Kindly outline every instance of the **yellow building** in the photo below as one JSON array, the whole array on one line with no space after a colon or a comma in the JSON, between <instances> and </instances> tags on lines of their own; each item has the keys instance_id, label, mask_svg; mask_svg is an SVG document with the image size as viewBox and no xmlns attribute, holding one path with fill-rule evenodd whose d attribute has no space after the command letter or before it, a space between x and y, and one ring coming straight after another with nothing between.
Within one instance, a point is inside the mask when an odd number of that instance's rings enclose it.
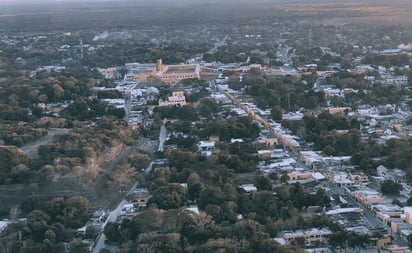
<instances>
[{"instance_id":1,"label":"yellow building","mask_svg":"<svg viewBox=\"0 0 412 253\"><path fill-rule=\"evenodd\" d=\"M370 190L358 190L360 191L355 191L354 195L356 200L366 206L370 204L378 203L382 203L384 200L384 199L380 193L376 191Z\"/></svg>"},{"instance_id":2,"label":"yellow building","mask_svg":"<svg viewBox=\"0 0 412 253\"><path fill-rule=\"evenodd\" d=\"M357 174L351 174L350 176L350 180L360 183L365 183L369 181L368 177L367 175Z\"/></svg>"},{"instance_id":3,"label":"yellow building","mask_svg":"<svg viewBox=\"0 0 412 253\"><path fill-rule=\"evenodd\" d=\"M133 78L134 81L156 81L166 83L175 83L179 82L184 79L194 78L196 79L200 79L200 64L190 64L168 65L163 65L161 58L157 63L155 67L149 72L136 74Z\"/></svg>"},{"instance_id":4,"label":"yellow building","mask_svg":"<svg viewBox=\"0 0 412 253\"><path fill-rule=\"evenodd\" d=\"M171 106L175 105L182 106L186 105L186 103L185 96L183 91L176 91L172 93L172 96L169 96L167 101L159 101L159 106Z\"/></svg>"}]
</instances>

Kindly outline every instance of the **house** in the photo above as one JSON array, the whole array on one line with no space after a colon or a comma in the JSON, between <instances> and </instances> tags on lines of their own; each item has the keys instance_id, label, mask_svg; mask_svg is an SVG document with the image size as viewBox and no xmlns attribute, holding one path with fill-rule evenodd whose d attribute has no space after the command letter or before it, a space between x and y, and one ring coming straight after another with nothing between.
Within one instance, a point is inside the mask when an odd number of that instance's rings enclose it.
<instances>
[{"instance_id":1,"label":"house","mask_svg":"<svg viewBox=\"0 0 412 253\"><path fill-rule=\"evenodd\" d=\"M260 138L258 141L258 142L267 146L273 146L278 144L278 139L276 138Z\"/></svg>"},{"instance_id":2,"label":"house","mask_svg":"<svg viewBox=\"0 0 412 253\"><path fill-rule=\"evenodd\" d=\"M292 171L294 172L291 172L287 174L290 180L302 180L312 178L312 173L308 171L300 172L296 171Z\"/></svg>"},{"instance_id":3,"label":"house","mask_svg":"<svg viewBox=\"0 0 412 253\"><path fill-rule=\"evenodd\" d=\"M236 143L244 143L244 140L240 138L234 139L233 137L231 140L231 144Z\"/></svg>"},{"instance_id":4,"label":"house","mask_svg":"<svg viewBox=\"0 0 412 253\"><path fill-rule=\"evenodd\" d=\"M410 198L412 195L412 186L408 185L410 184L405 183L401 183L402 187L401 192L400 190L400 195L405 196L403 197Z\"/></svg>"},{"instance_id":5,"label":"house","mask_svg":"<svg viewBox=\"0 0 412 253\"><path fill-rule=\"evenodd\" d=\"M359 174L351 174L349 178L349 179L358 183L367 183L369 180L367 175Z\"/></svg>"},{"instance_id":6,"label":"house","mask_svg":"<svg viewBox=\"0 0 412 253\"><path fill-rule=\"evenodd\" d=\"M411 230L412 228L412 224L406 223L405 222L403 219L399 218L393 218L392 220L391 218L390 225L392 233L398 233L402 230Z\"/></svg>"},{"instance_id":7,"label":"house","mask_svg":"<svg viewBox=\"0 0 412 253\"><path fill-rule=\"evenodd\" d=\"M275 240L282 244L291 244L297 241L298 240L304 240L305 245L309 246L312 245L326 243L328 238L332 233L332 231L328 228L320 228L322 229L314 228L310 228L312 229L304 230L297 230L292 232L286 231L280 232L280 237L279 238L275 238Z\"/></svg>"},{"instance_id":8,"label":"house","mask_svg":"<svg viewBox=\"0 0 412 253\"><path fill-rule=\"evenodd\" d=\"M336 185L341 187L344 186L354 185L355 182L349 178L347 173L343 172L341 172L334 175L333 176L333 181Z\"/></svg>"},{"instance_id":9,"label":"house","mask_svg":"<svg viewBox=\"0 0 412 253\"><path fill-rule=\"evenodd\" d=\"M376 170L377 170L377 175L383 177L386 175L388 170L385 166L381 165L379 166L378 166Z\"/></svg>"},{"instance_id":10,"label":"house","mask_svg":"<svg viewBox=\"0 0 412 253\"><path fill-rule=\"evenodd\" d=\"M197 143L198 148L198 152L199 152L204 156L210 156L213 152L215 149L215 142L207 141L201 141Z\"/></svg>"},{"instance_id":11,"label":"house","mask_svg":"<svg viewBox=\"0 0 412 253\"><path fill-rule=\"evenodd\" d=\"M410 223L408 224L412 224L412 206L405 206L404 209L405 218L405 222Z\"/></svg>"},{"instance_id":12,"label":"house","mask_svg":"<svg viewBox=\"0 0 412 253\"><path fill-rule=\"evenodd\" d=\"M165 101L159 100L159 106L182 106L186 105L186 103L185 96L183 91L176 91L172 93L172 96L169 96L167 101Z\"/></svg>"},{"instance_id":13,"label":"house","mask_svg":"<svg viewBox=\"0 0 412 253\"><path fill-rule=\"evenodd\" d=\"M351 111L352 111L352 108L350 107L339 107L337 108L328 108L328 112L333 115L337 115L342 116L346 114Z\"/></svg>"},{"instance_id":14,"label":"house","mask_svg":"<svg viewBox=\"0 0 412 253\"><path fill-rule=\"evenodd\" d=\"M243 189L246 193L252 193L257 192L257 189L255 185L251 184L242 184L244 185L239 185L239 188Z\"/></svg>"},{"instance_id":15,"label":"house","mask_svg":"<svg viewBox=\"0 0 412 253\"><path fill-rule=\"evenodd\" d=\"M395 169L391 170L388 169L382 165L381 165L377 167L377 175L384 178L386 180L390 180L394 182L401 183L406 181L406 173L403 171L399 169Z\"/></svg>"},{"instance_id":16,"label":"house","mask_svg":"<svg viewBox=\"0 0 412 253\"><path fill-rule=\"evenodd\" d=\"M272 152L271 150L258 150L257 153L258 151L258 156L263 159L267 159L271 158Z\"/></svg>"},{"instance_id":17,"label":"house","mask_svg":"<svg viewBox=\"0 0 412 253\"><path fill-rule=\"evenodd\" d=\"M147 203L151 196L148 189L144 188L136 188L131 195L130 195L126 198L128 199L130 203L134 204L135 207L140 208L145 208Z\"/></svg>"},{"instance_id":18,"label":"house","mask_svg":"<svg viewBox=\"0 0 412 253\"><path fill-rule=\"evenodd\" d=\"M10 222L6 221L0 221L0 233L1 233L6 229Z\"/></svg>"},{"instance_id":19,"label":"house","mask_svg":"<svg viewBox=\"0 0 412 253\"><path fill-rule=\"evenodd\" d=\"M396 205L390 204L376 204L371 206L371 211L375 214L377 218L381 220L386 224L387 224L392 220L390 219L399 218L403 215L403 211L402 208Z\"/></svg>"},{"instance_id":20,"label":"house","mask_svg":"<svg viewBox=\"0 0 412 253\"><path fill-rule=\"evenodd\" d=\"M354 196L356 200L366 206L376 203L382 203L384 200L383 196L378 192L374 190L366 189L361 189L363 190L358 190L354 192Z\"/></svg>"}]
</instances>

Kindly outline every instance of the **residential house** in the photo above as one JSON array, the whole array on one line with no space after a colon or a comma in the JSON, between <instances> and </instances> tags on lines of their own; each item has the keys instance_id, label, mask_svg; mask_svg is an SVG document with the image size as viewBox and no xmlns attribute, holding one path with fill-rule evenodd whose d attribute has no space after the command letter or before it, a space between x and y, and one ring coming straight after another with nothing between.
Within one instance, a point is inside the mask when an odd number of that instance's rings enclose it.
<instances>
[{"instance_id":1,"label":"residential house","mask_svg":"<svg viewBox=\"0 0 412 253\"><path fill-rule=\"evenodd\" d=\"M169 96L167 101L165 101L159 100L159 106L182 106L186 105L186 99L183 91L176 91L172 93L172 96Z\"/></svg>"},{"instance_id":2,"label":"residential house","mask_svg":"<svg viewBox=\"0 0 412 253\"><path fill-rule=\"evenodd\" d=\"M197 143L198 148L198 152L199 152L204 156L210 156L213 152L215 149L215 142L207 141L201 141Z\"/></svg>"},{"instance_id":3,"label":"residential house","mask_svg":"<svg viewBox=\"0 0 412 253\"><path fill-rule=\"evenodd\" d=\"M318 244L326 243L328 238L332 233L332 231L328 228L310 228L312 229L304 230L297 230L292 232L286 231L280 232L280 237L279 238L275 238L275 240L284 244L291 244L297 241L298 240L304 240L304 244L308 246Z\"/></svg>"},{"instance_id":4,"label":"residential house","mask_svg":"<svg viewBox=\"0 0 412 253\"><path fill-rule=\"evenodd\" d=\"M377 191L368 189L362 189L354 192L354 196L356 200L366 206L371 205L369 204L382 203L384 200L382 194Z\"/></svg>"}]
</instances>

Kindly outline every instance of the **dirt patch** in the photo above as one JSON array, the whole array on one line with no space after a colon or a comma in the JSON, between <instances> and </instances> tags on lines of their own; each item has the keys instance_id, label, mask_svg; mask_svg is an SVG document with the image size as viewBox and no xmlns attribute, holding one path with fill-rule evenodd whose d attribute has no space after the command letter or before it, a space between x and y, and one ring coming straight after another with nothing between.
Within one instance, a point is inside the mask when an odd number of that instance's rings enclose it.
<instances>
[{"instance_id":1,"label":"dirt patch","mask_svg":"<svg viewBox=\"0 0 412 253\"><path fill-rule=\"evenodd\" d=\"M98 157L88 159L87 164L76 173L63 175L58 175L55 180L42 183L27 185L0 185L0 205L4 208L14 207L19 204L28 196L35 195L42 199L46 200L59 196L67 196L67 197L79 195L86 197L91 201L91 210L105 209L109 209L117 205L120 200L124 198L124 190L130 188L136 181L140 172L133 169L128 163L127 159L130 155L139 154L148 154L149 156L157 150L158 142L147 138L139 138L134 145L130 146L119 145L109 148ZM52 135L47 138L32 144L32 150L41 145L46 143L52 139ZM58 130L55 134L59 134Z\"/></svg>"},{"instance_id":2,"label":"dirt patch","mask_svg":"<svg viewBox=\"0 0 412 253\"><path fill-rule=\"evenodd\" d=\"M26 153L31 159L38 158L38 150L39 146L46 144L52 141L54 136L58 134L64 134L68 133L71 129L61 128L50 128L47 135L31 143L29 143L20 148L22 152Z\"/></svg>"}]
</instances>

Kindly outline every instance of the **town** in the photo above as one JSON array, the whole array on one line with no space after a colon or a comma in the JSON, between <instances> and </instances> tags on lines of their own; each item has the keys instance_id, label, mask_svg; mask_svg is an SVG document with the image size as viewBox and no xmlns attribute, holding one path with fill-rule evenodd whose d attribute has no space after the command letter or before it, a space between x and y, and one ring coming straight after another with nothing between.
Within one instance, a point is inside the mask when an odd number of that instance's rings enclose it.
<instances>
[{"instance_id":1,"label":"town","mask_svg":"<svg viewBox=\"0 0 412 253\"><path fill-rule=\"evenodd\" d=\"M251 3L244 1L236 6L237 14L229 14L229 1L200 10L196 4L179 6L166 4L158 9L181 14L180 19L161 13L151 17L138 2L127 10L110 2L92 7L110 13L115 21L109 29L90 15L77 19L67 18L92 9L68 9L65 16L46 29L32 26L42 20L27 14L13 23L8 13L0 17L0 252L302 252L319 253L348 252L412 252L412 114L411 107L412 67L412 31L402 8L395 4L390 11L398 13L398 19L380 22L367 4L280 4L275 8L266 1ZM114 17L131 15L136 10L146 22L130 25L130 21ZM386 17L389 7L383 4L376 7L377 16Z\"/></svg>"}]
</instances>

